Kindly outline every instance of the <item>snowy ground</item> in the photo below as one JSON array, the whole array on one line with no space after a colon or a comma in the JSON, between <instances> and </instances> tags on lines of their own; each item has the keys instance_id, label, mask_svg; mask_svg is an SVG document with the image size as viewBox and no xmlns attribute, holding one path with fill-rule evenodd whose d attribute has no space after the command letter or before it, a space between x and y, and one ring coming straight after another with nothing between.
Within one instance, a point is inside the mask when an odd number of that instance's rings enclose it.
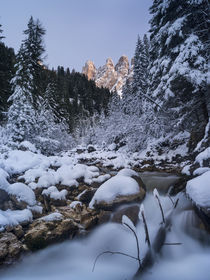
<instances>
[{"instance_id":1,"label":"snowy ground","mask_svg":"<svg viewBox=\"0 0 210 280\"><path fill-rule=\"evenodd\" d=\"M0 189L16 197L16 200L25 205L24 209L11 211L10 208L4 211L0 209L0 229L2 230L8 225L16 225L24 221L32 221L32 210L42 213L42 208L39 202L37 202L34 192L37 188L42 188L42 195L47 195L51 198L58 199L65 199L67 192L64 190L60 191L56 188L56 184L64 185L69 188L78 186L80 178L83 178L85 184L90 184L97 182L101 184L105 181L110 178L110 175L105 173L107 169L118 170L122 168L132 168L136 166L146 167L142 164L142 160L145 159L145 153L138 154L136 153L132 154L113 150L114 146L112 145L106 149L100 150L95 147L95 151L91 152L85 147L80 147L56 156L45 156L38 151L33 144L26 141L20 144L21 149L12 149L7 147L3 149L0 158ZM200 175L193 181L188 183L187 191L189 196L194 200L196 204L200 205L201 197L206 197L205 203L210 202L209 168L203 166L203 161L210 157L208 148L196 157L196 161L200 163L200 167L194 171L194 175ZM108 186L109 192L100 191L96 193L94 199L103 199L109 193L107 200L118 192L125 192L125 191L120 189L119 179L132 180L131 178L125 177L121 174L118 178L117 184L115 178L110 179ZM136 190L136 185L130 184L132 188L126 191L134 193ZM155 159L157 165L161 158L157 156ZM184 166L183 173L187 170L189 166ZM14 182L14 176L15 180L20 182Z\"/></svg>"}]
</instances>

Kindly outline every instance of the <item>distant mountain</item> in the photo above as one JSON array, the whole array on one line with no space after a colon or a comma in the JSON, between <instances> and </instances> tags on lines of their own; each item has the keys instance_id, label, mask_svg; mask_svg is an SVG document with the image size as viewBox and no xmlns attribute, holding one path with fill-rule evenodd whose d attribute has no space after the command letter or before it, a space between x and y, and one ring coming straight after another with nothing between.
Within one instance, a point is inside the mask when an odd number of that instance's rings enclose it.
<instances>
[{"instance_id":1,"label":"distant mountain","mask_svg":"<svg viewBox=\"0 0 210 280\"><path fill-rule=\"evenodd\" d=\"M100 87L108 88L111 92L115 92L116 91L120 96L122 93L122 88L124 84L125 84L127 79L132 79L133 73L133 64L131 60L131 65L130 67L128 57L123 55L120 58L116 65L114 65L113 60L110 58L107 59L105 65L100 67L97 69L92 61L88 60L82 70L82 73L86 75L89 80L94 80L97 86Z\"/></svg>"}]
</instances>

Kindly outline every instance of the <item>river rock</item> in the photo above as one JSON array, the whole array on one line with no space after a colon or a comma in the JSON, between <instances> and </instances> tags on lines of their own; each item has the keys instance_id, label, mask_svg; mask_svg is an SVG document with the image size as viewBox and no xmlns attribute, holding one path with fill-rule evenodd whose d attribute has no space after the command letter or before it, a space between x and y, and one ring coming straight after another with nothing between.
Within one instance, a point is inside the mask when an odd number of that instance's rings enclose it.
<instances>
[{"instance_id":1,"label":"river rock","mask_svg":"<svg viewBox=\"0 0 210 280\"><path fill-rule=\"evenodd\" d=\"M113 177L100 186L93 197L89 205L90 208L105 210L112 210L118 206L127 203L136 202L141 202L144 198L146 193L144 184L139 177L137 181L137 174L133 175L134 171L130 170L124 170L122 173ZM124 190L130 185L132 189L135 185L135 192L129 192L129 194L125 194ZM138 189L136 192L136 181L138 184ZM114 190L117 189L117 191Z\"/></svg>"},{"instance_id":2,"label":"river rock","mask_svg":"<svg viewBox=\"0 0 210 280\"><path fill-rule=\"evenodd\" d=\"M9 232L4 232L6 233L0 233L0 264L9 264L17 258L20 254L23 248L21 243L13 233Z\"/></svg>"},{"instance_id":3,"label":"river rock","mask_svg":"<svg viewBox=\"0 0 210 280\"><path fill-rule=\"evenodd\" d=\"M44 221L40 219L31 224L29 231L26 233L25 238L25 243L29 249L33 251L36 250L43 248L49 245L63 240L69 238L73 238L78 231L79 228L77 224L71 219L58 220L50 221Z\"/></svg>"},{"instance_id":4,"label":"river rock","mask_svg":"<svg viewBox=\"0 0 210 280\"><path fill-rule=\"evenodd\" d=\"M117 210L113 215L112 219L111 220L112 222L121 223L122 223L122 216L125 215L130 218L132 222L133 222L135 226L136 225L138 221L139 207L140 206L135 205L131 206L128 206L122 209Z\"/></svg>"}]
</instances>

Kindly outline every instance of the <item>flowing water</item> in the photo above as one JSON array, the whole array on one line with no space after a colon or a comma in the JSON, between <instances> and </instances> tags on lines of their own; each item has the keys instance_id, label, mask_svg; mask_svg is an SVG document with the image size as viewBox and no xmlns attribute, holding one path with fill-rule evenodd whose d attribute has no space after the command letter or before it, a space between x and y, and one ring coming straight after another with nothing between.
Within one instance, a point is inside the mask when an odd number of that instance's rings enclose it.
<instances>
[{"instance_id":1,"label":"flowing water","mask_svg":"<svg viewBox=\"0 0 210 280\"><path fill-rule=\"evenodd\" d=\"M55 245L26 257L18 264L0 273L0 279L5 280L94 280L122 280L131 279L138 268L138 262L122 255L113 255L107 254L100 257L97 262L94 272L92 272L94 261L97 255L104 251L118 251L135 256L137 255L136 243L132 232L122 225L112 223L108 223L97 228L87 237ZM180 279L191 280L210 280L210 244L209 235L203 230L198 228L200 221L194 212L191 203L185 198L184 194L178 194L179 202L172 219L172 225L171 230L167 235L166 242L170 243L181 242L183 245L165 245L161 251L154 266L141 276L141 280L176 280ZM172 209L172 204L170 200L165 194L170 185L177 181L177 176L173 176L165 174L143 173L142 178L150 191L156 186L163 194L159 196L166 216ZM150 238L153 239L158 229L162 219L158 205L151 192L149 192L143 202L149 230ZM148 248L145 244L145 235L142 221L139 221L136 229L140 244L140 257L143 258Z\"/></svg>"}]
</instances>

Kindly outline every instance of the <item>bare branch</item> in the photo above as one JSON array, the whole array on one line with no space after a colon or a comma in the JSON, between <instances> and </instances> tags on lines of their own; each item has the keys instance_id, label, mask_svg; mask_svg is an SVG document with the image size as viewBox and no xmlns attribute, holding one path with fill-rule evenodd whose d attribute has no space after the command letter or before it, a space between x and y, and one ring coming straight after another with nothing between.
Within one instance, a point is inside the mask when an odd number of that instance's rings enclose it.
<instances>
[{"instance_id":1,"label":"bare branch","mask_svg":"<svg viewBox=\"0 0 210 280\"><path fill-rule=\"evenodd\" d=\"M182 245L182 243L178 243L180 242L176 243L163 243L163 245Z\"/></svg>"},{"instance_id":2,"label":"bare branch","mask_svg":"<svg viewBox=\"0 0 210 280\"><path fill-rule=\"evenodd\" d=\"M163 209L158 195L154 193L154 195L158 202L162 217L162 221L165 225L165 219Z\"/></svg>"},{"instance_id":3,"label":"bare branch","mask_svg":"<svg viewBox=\"0 0 210 280\"><path fill-rule=\"evenodd\" d=\"M96 258L94 262L93 269L92 267L92 271L93 273L96 265L96 263L101 256L105 254L112 254L110 255L116 254L126 256L136 260L139 261L139 259L128 254L122 253L123 252L113 251L105 251L101 253L96 257Z\"/></svg>"},{"instance_id":4,"label":"bare branch","mask_svg":"<svg viewBox=\"0 0 210 280\"><path fill-rule=\"evenodd\" d=\"M177 206L179 201L179 198L178 198L175 203L174 208L174 210Z\"/></svg>"},{"instance_id":5,"label":"bare branch","mask_svg":"<svg viewBox=\"0 0 210 280\"><path fill-rule=\"evenodd\" d=\"M135 237L136 241L137 249L137 257L139 264L139 268L141 266L140 253L139 241L135 231L126 223L122 223L129 228L133 233Z\"/></svg>"},{"instance_id":6,"label":"bare branch","mask_svg":"<svg viewBox=\"0 0 210 280\"><path fill-rule=\"evenodd\" d=\"M143 220L145 233L146 237L145 242L147 242L149 247L151 247L151 245L148 229L146 219L143 211L141 211L141 213Z\"/></svg>"}]
</instances>

